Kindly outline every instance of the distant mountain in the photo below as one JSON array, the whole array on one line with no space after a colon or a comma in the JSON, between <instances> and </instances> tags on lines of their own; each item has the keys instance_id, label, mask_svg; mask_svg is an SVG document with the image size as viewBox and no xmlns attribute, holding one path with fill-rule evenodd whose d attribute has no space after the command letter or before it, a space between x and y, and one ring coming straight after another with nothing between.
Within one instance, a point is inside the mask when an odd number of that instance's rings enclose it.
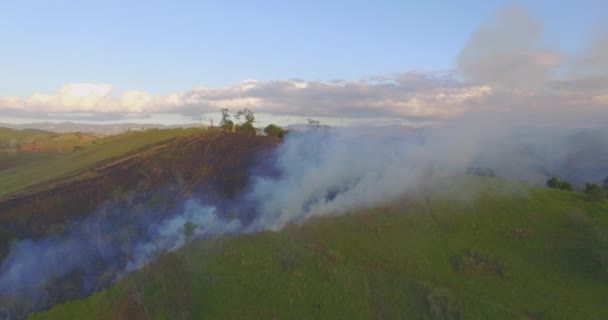
<instances>
[{"instance_id":1,"label":"distant mountain","mask_svg":"<svg viewBox=\"0 0 608 320\"><path fill-rule=\"evenodd\" d=\"M180 127L187 128L200 126L200 124L194 123L176 125L148 124L129 123L111 124L92 124L68 122L57 123L47 122L41 122L39 123L18 124L0 123L0 127L15 129L32 129L41 130L59 133L76 132L91 133L101 135L112 135L121 133L132 130L150 129L154 128L165 129L176 128Z\"/></svg>"}]
</instances>

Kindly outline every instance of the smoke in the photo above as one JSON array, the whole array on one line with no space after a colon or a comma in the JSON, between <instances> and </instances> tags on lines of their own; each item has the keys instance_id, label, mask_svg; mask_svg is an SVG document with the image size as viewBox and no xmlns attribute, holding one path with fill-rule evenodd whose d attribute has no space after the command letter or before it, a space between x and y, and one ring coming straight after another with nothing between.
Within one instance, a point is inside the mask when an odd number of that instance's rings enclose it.
<instances>
[{"instance_id":1,"label":"smoke","mask_svg":"<svg viewBox=\"0 0 608 320\"><path fill-rule=\"evenodd\" d=\"M127 197L104 204L94 213L83 221L71 223L63 230L58 230L55 234L40 240L21 240L12 244L9 255L5 258L0 268L0 296L27 302L35 310L64 300L83 297L108 285L130 272L138 269L147 264L160 253L177 249L190 239L236 233L242 229L241 223L236 219L220 219L215 208L204 205L198 200L190 199L170 209L160 210L145 203L134 203ZM71 283L77 289L66 296L57 296L60 289L53 287L58 282ZM188 234L185 223L190 223L191 229Z\"/></svg>"},{"instance_id":2,"label":"smoke","mask_svg":"<svg viewBox=\"0 0 608 320\"><path fill-rule=\"evenodd\" d=\"M474 81L496 86L519 87L527 87L541 85L549 78L551 72L560 62L560 55L556 52L543 46L542 41L543 26L533 19L524 8L516 6L509 6L501 11L491 20L482 25L473 35L459 56L458 65L460 72L466 77Z\"/></svg>"},{"instance_id":3,"label":"smoke","mask_svg":"<svg viewBox=\"0 0 608 320\"><path fill-rule=\"evenodd\" d=\"M252 178L247 191L235 198L219 204L206 200L204 195L194 195L185 202L170 206L154 204L153 196L142 198L129 194L105 204L83 221L74 222L44 239L17 241L11 246L10 253L0 267L0 296L28 301L34 311L62 301L87 296L153 261L160 253L175 250L191 239L221 236L280 229L289 223L299 223L313 216L342 213L349 210L383 204L415 188L422 179L428 179L430 170L436 176L462 174L469 157L449 158L446 153L454 150L434 142L435 138L416 130L394 132L381 129L355 131L321 128L302 133L294 132L276 149L271 157L261 160L272 169L261 171ZM61 296L53 285L59 283L71 283L77 292ZM172 188L165 188L161 193Z\"/></svg>"},{"instance_id":4,"label":"smoke","mask_svg":"<svg viewBox=\"0 0 608 320\"><path fill-rule=\"evenodd\" d=\"M595 130L558 131L533 127L512 132L487 129L485 125L473 126L452 125L434 128L391 130L379 128L343 129L320 128L306 132L292 132L271 156L260 160L271 169L258 171L252 178L245 192L233 199L226 199L221 203L214 203L196 194L186 201L171 206L154 204L150 197L141 199L131 194L104 204L94 213L82 221L73 223L43 240L23 240L13 243L9 254L0 267L0 297L31 303L31 310L44 308L63 301L83 297L99 290L153 261L160 253L178 249L189 240L270 230L279 230L289 223L299 223L313 216L341 214L353 210L383 205L405 194L430 191L423 188L430 186L436 191L446 187L446 181L458 181L471 166L490 167L501 177L543 183L549 176L567 173L574 177L588 174L598 179L608 172L608 142ZM590 154L579 172L568 162L572 156L578 156L583 149ZM77 289L75 293L65 293L55 286L67 282ZM475 191L464 184L457 187L460 195L474 195Z\"/></svg>"},{"instance_id":5,"label":"smoke","mask_svg":"<svg viewBox=\"0 0 608 320\"><path fill-rule=\"evenodd\" d=\"M61 231L42 240L23 240L13 243L9 254L0 267L0 297L29 301L33 310L47 307L75 296L55 296L52 283L73 281L78 290L76 297L83 297L104 287L151 262L160 252L176 250L189 240L270 230L279 230L289 223L298 223L315 216L339 214L353 210L385 204L405 194L417 192L429 185L438 190L448 181L456 181L471 167L491 168L499 177L540 184L553 175L570 180L576 184L601 180L608 175L608 129L596 125L607 123L608 94L603 84L608 84L606 38L602 36L577 58L568 58L552 49L543 41L541 24L535 21L521 8L509 7L478 29L458 58L458 70L465 82L491 86L487 97L471 104L469 113L431 128L393 130L380 128L334 129L317 129L306 132L291 132L270 158L260 160L271 169L254 174L244 193L223 203L214 203L205 199L204 195L192 195L192 199L167 207L156 207L147 198L137 203L130 196L104 204L84 221L74 222ZM460 194L476 192L462 185L458 190Z\"/></svg>"},{"instance_id":6,"label":"smoke","mask_svg":"<svg viewBox=\"0 0 608 320\"><path fill-rule=\"evenodd\" d=\"M376 206L402 194L417 183L426 170L438 162L433 160L432 152L424 143L423 139L414 132L404 136L369 136L359 133L327 129L311 131L305 134L293 134L277 151L276 165L281 174L280 178L259 177L254 180L252 190L249 196L257 205L258 211L263 213L255 223L256 228L277 230L291 222L300 222L312 216L340 213L357 208Z\"/></svg>"},{"instance_id":7,"label":"smoke","mask_svg":"<svg viewBox=\"0 0 608 320\"><path fill-rule=\"evenodd\" d=\"M168 251L172 251L179 248L185 244L187 240L196 238L240 233L244 229L241 221L237 219L222 219L219 217L216 208L205 206L197 200L191 199L185 202L183 213L165 219L158 224L151 227L151 241L146 241L138 243L134 248L134 254L125 268L126 273L136 270L149 263L159 252ZM188 223L192 224L192 233L187 235L186 226Z\"/></svg>"}]
</instances>

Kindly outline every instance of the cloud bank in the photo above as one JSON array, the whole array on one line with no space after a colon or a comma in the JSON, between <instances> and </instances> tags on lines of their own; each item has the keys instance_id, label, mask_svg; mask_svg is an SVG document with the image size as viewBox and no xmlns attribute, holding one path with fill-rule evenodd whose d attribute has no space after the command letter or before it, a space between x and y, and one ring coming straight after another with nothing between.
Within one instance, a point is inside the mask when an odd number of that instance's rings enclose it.
<instances>
[{"instance_id":1,"label":"cloud bank","mask_svg":"<svg viewBox=\"0 0 608 320\"><path fill-rule=\"evenodd\" d=\"M581 125L608 120L608 30L597 29L593 40L577 54L568 54L555 49L545 37L542 23L536 21L523 7L511 6L502 10L481 25L471 36L456 59L454 70L446 72L411 72L389 75L374 76L358 80L312 81L297 79L270 81L245 80L233 85L217 88L200 87L164 95L135 90L117 93L111 84L74 83L65 85L55 93L35 93L28 97L0 96L0 117L47 118L59 118L82 113L82 120L117 120L136 117L146 118L154 115L171 114L195 118L216 111L220 108L250 108L256 112L282 116L359 118L390 117L415 122L441 121L469 113L490 112L509 117L515 111L521 118L541 120L549 116L560 121Z\"/></svg>"}]
</instances>

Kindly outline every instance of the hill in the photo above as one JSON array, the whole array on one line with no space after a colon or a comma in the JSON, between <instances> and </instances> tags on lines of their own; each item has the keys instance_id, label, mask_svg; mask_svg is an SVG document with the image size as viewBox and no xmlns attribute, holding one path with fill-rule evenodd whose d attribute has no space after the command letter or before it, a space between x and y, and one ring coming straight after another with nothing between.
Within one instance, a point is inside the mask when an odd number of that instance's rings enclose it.
<instances>
[{"instance_id":1,"label":"hill","mask_svg":"<svg viewBox=\"0 0 608 320\"><path fill-rule=\"evenodd\" d=\"M372 209L355 211L342 216L316 218L300 225L291 225L279 232L268 232L196 241L175 252L163 254L157 261L124 279L114 286L87 298L56 306L48 312L33 314L30 319L304 319L601 319L608 313L605 298L608 294L608 202L588 202L581 194L538 187L528 187L491 178L475 178L466 183L477 191L471 199L454 198L449 190L461 189L459 184L424 195L403 197L396 202Z\"/></svg>"},{"instance_id":2,"label":"hill","mask_svg":"<svg viewBox=\"0 0 608 320\"><path fill-rule=\"evenodd\" d=\"M76 132L60 134L41 130L31 129L18 130L7 128L0 128L0 172L31 162L48 159L58 155L80 149L90 145L99 138L98 136Z\"/></svg>"},{"instance_id":3,"label":"hill","mask_svg":"<svg viewBox=\"0 0 608 320\"><path fill-rule=\"evenodd\" d=\"M309 210L316 198L325 203L345 196L344 188L330 183L318 190L307 190L301 179L320 185L329 173L349 173L371 167L373 177L383 177L396 171L375 171L400 158L399 154L384 154L373 164L355 161L365 137L359 137L349 143L354 153L328 160L322 157L339 151L332 143L316 148L325 135L295 136L283 143L276 138L213 130L150 130L100 139L81 150L62 155L64 162L48 158L20 175L44 166L55 175L23 185L0 199L0 316L21 318L35 310L53 309L30 316L35 319L72 318L124 319L283 318L545 319L562 318L600 319L607 311L602 301L608 290L608 202L588 201L583 194L530 186L498 179L456 175L444 180L423 173L422 180L389 179L391 188L372 183L381 193L405 190L401 197L382 197L372 209L360 201L347 212L323 212L323 216L292 224L277 232L268 232L280 223L256 228L265 207L282 214L291 202L276 202L270 195L279 194ZM327 181L344 180L347 189L353 182L338 174ZM24 170L27 164L4 172ZM252 190L263 191L251 198ZM353 160L345 168L343 159ZM259 206L268 202L276 206Z\"/></svg>"},{"instance_id":4,"label":"hill","mask_svg":"<svg viewBox=\"0 0 608 320\"><path fill-rule=\"evenodd\" d=\"M65 137L64 147L75 145L74 141L78 139L89 142L74 152L67 153L54 157L45 157L43 161L28 163L9 170L2 171L0 177L0 198L12 193L17 192L41 183L77 174L89 166L105 160L119 157L135 150L178 137L188 135L201 130L199 129L173 129L169 130L152 130L140 132L131 132L99 139L93 138L92 136L78 133L46 136L46 145L50 145Z\"/></svg>"},{"instance_id":5,"label":"hill","mask_svg":"<svg viewBox=\"0 0 608 320\"><path fill-rule=\"evenodd\" d=\"M130 195L138 202L168 206L185 198L194 192L204 192L209 199L223 199L238 193L247 183L250 167L257 154L276 145L279 141L273 138L241 134L227 134L218 130L174 129L134 132L102 139L90 147L56 158L21 166L5 172L0 178L0 190L5 191L5 196L0 198L0 259L6 257L10 241L29 238L38 239L55 233L73 221L81 219L93 213L104 202ZM19 190L10 194L6 191Z\"/></svg>"},{"instance_id":6,"label":"hill","mask_svg":"<svg viewBox=\"0 0 608 320\"><path fill-rule=\"evenodd\" d=\"M68 122L62 122L58 123L50 122L39 122L35 123L19 124L0 123L0 127L5 127L15 129L23 129L42 130L57 133L82 132L95 134L108 135L114 135L124 133L132 130L151 129L169 129L184 128L201 127L201 123L192 123L177 125L148 124L130 123L95 124L88 123Z\"/></svg>"}]
</instances>

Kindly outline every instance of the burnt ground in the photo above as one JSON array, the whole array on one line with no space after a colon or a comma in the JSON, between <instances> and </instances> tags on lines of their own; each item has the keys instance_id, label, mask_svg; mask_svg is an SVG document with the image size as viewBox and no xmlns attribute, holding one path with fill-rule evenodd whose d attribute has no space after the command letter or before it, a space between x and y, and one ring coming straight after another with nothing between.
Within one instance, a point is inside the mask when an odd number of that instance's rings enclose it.
<instances>
[{"instance_id":1,"label":"burnt ground","mask_svg":"<svg viewBox=\"0 0 608 320\"><path fill-rule=\"evenodd\" d=\"M52 227L85 217L91 213L103 203L128 193L144 201L162 195L166 201L180 201L194 192L204 194L209 201L225 201L239 194L246 186L256 160L271 152L280 141L276 138L236 133L226 133L219 131L207 131L200 134L179 138L142 150L131 153L119 159L98 166L84 172L72 179L41 185L29 191L5 197L0 200L0 228L11 231L15 238L37 238L45 236Z\"/></svg>"}]
</instances>

